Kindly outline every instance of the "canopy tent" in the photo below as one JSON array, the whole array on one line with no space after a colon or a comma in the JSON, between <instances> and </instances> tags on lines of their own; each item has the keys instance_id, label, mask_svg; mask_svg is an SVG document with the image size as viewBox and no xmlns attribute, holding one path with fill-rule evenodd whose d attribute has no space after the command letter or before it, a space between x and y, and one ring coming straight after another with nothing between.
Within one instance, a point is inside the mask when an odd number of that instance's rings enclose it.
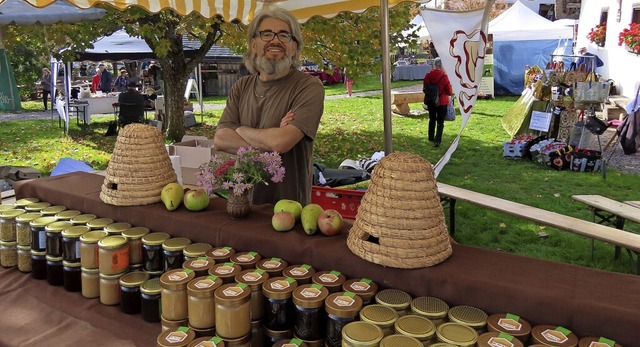
<instances>
[{"instance_id":1,"label":"canopy tent","mask_svg":"<svg viewBox=\"0 0 640 347\"><path fill-rule=\"evenodd\" d=\"M558 25L537 14L518 0L512 6L489 23L489 33L493 34L494 82L495 94L499 95L503 94L520 95L524 85L524 73L526 65L533 66L533 65L544 66L550 61L552 53L556 52L560 45L560 40L571 40L573 36L573 31L572 27Z\"/></svg>"}]
</instances>

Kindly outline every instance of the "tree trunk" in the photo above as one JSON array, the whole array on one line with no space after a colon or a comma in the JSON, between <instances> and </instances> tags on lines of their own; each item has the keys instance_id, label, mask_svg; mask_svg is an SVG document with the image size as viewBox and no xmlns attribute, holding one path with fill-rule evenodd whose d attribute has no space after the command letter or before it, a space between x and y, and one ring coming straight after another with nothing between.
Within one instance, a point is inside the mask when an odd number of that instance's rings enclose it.
<instances>
[{"instance_id":1,"label":"tree trunk","mask_svg":"<svg viewBox=\"0 0 640 347\"><path fill-rule=\"evenodd\" d=\"M165 119L166 123L166 135L169 140L173 142L180 142L185 133L184 122L183 99L183 93L186 86L186 82L190 72L185 70L184 58L181 60L176 57L172 57L171 52L160 61L163 67L170 66L169 68L163 68L165 108L166 115Z\"/></svg>"}]
</instances>

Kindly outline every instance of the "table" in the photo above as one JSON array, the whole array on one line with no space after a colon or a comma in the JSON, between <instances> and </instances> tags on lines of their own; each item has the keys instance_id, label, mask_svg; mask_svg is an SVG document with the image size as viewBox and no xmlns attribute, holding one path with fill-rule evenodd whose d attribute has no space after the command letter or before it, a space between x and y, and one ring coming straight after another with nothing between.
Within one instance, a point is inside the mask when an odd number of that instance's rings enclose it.
<instances>
[{"instance_id":1,"label":"table","mask_svg":"<svg viewBox=\"0 0 640 347\"><path fill-rule=\"evenodd\" d=\"M114 112L113 103L118 102L118 95L114 96L97 96L89 98L81 99L77 99L80 101L84 101L88 102L90 110L92 114L105 114Z\"/></svg>"},{"instance_id":2,"label":"table","mask_svg":"<svg viewBox=\"0 0 640 347\"><path fill-rule=\"evenodd\" d=\"M145 226L154 231L164 231L174 236L185 236L196 242L206 242L216 245L228 245L240 251L255 251L266 257L279 256L293 264L307 263L320 270L340 270L349 278L365 277L377 282L381 288L394 288L406 291L414 297L427 295L439 297L452 306L463 304L475 306L489 313L508 312L517 314L534 324L552 324L566 326L579 336L606 336L623 345L637 346L637 328L640 324L640 276L608 272L572 265L552 262L453 243L453 255L441 264L422 269L393 269L368 262L352 254L346 244L346 233L338 236L306 235L299 224L290 232L276 232L271 228L272 205L255 206L253 211L245 220L234 220L227 216L223 199L214 198L208 208L201 212L189 212L183 207L169 213L161 203L144 206L118 207L104 204L99 197L104 177L89 173L77 172L42 179L15 182L16 198L36 197L44 201L119 221L126 221L136 226ZM135 345L150 346L160 330L160 324L149 326L142 321L120 313L117 308L102 306L94 300L86 300L76 293L68 293L60 287L53 288L44 282L35 280L12 269L0 269L0 325L24 334L0 334L0 345L17 345L26 341L46 341L46 336L68 336L79 330L85 344L92 341L91 335L132 340ZM20 296L26 296L30 305L22 312L17 303ZM60 313L61 317L49 318L52 312ZM81 321L90 324L78 327L74 324ZM25 330L30 326L39 326L36 330ZM346 231L352 226L347 222Z\"/></svg>"},{"instance_id":3,"label":"table","mask_svg":"<svg viewBox=\"0 0 640 347\"><path fill-rule=\"evenodd\" d=\"M77 125L80 126L84 133L90 122L91 111L89 103L85 101L73 101L69 103L69 115L75 114L77 119Z\"/></svg>"},{"instance_id":4,"label":"table","mask_svg":"<svg viewBox=\"0 0 640 347\"><path fill-rule=\"evenodd\" d=\"M393 72L392 76L392 80L423 80L426 74L431 70L431 66L427 64L417 65L396 66Z\"/></svg>"}]
</instances>

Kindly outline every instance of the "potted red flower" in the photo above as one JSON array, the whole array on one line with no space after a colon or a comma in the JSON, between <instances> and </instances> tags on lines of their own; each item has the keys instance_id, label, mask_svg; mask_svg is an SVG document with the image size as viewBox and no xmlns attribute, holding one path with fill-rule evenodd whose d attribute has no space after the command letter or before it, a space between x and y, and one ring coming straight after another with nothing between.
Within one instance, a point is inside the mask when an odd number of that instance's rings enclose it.
<instances>
[{"instance_id":1,"label":"potted red flower","mask_svg":"<svg viewBox=\"0 0 640 347\"><path fill-rule=\"evenodd\" d=\"M618 45L625 45L629 51L640 55L640 24L636 23L631 23L628 28L623 29L619 34L619 38Z\"/></svg>"},{"instance_id":2,"label":"potted red flower","mask_svg":"<svg viewBox=\"0 0 640 347\"><path fill-rule=\"evenodd\" d=\"M592 42L601 47L604 46L605 42L606 34L606 22L597 25L593 28L590 31L587 35L587 38Z\"/></svg>"}]
</instances>

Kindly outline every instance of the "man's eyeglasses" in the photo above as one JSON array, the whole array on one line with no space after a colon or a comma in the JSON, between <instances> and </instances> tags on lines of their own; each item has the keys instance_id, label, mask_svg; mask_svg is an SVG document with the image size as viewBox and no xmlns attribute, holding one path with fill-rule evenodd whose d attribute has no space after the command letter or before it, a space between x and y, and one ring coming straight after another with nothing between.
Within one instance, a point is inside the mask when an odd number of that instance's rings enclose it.
<instances>
[{"instance_id":1,"label":"man's eyeglasses","mask_svg":"<svg viewBox=\"0 0 640 347\"><path fill-rule=\"evenodd\" d=\"M270 30L263 30L265 31L260 31L259 30L258 35L262 41L269 42L271 41L277 36L279 40L283 43L288 43L292 41L293 37L294 36L290 33L285 31L281 31L276 33Z\"/></svg>"}]
</instances>

